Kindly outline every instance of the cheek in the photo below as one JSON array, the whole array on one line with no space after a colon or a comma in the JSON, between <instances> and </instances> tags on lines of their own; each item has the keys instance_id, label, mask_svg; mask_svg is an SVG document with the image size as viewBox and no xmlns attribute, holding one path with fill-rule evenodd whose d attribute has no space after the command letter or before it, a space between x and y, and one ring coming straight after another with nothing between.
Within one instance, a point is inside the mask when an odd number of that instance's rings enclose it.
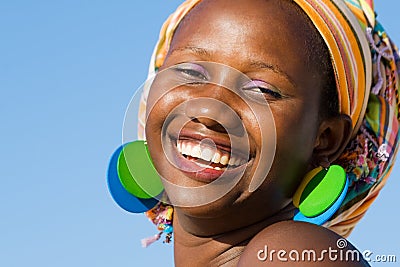
<instances>
[{"instance_id":1,"label":"cheek","mask_svg":"<svg viewBox=\"0 0 400 267\"><path fill-rule=\"evenodd\" d=\"M264 141L269 139L273 135L272 130L275 130L276 142L276 148L277 152L281 151L285 151L285 153L296 155L303 155L302 159L309 159L313 150L315 140L318 128L318 106L311 103L306 103L299 99L295 100L284 100L281 102L271 103L270 106L273 121L270 120L271 116L265 116L264 112L262 117L263 125L260 125L259 120L257 123L257 118L247 116L246 120L249 122L251 135L253 136L257 144L261 144ZM259 126L263 127L260 130Z\"/></svg>"},{"instance_id":2,"label":"cheek","mask_svg":"<svg viewBox=\"0 0 400 267\"><path fill-rule=\"evenodd\" d=\"M180 89L180 87L174 87L168 81L168 79L164 79L158 78L154 82L150 90L146 106L146 120L145 124L146 134L147 139L160 134L165 121L172 113L176 109L178 105L185 101L188 97L185 91Z\"/></svg>"},{"instance_id":3,"label":"cheek","mask_svg":"<svg viewBox=\"0 0 400 267\"><path fill-rule=\"evenodd\" d=\"M157 170L159 168L158 163L160 162L162 153L161 136L162 124L164 115L161 109L155 106L148 115L145 127L146 137L149 152L151 156L152 160Z\"/></svg>"},{"instance_id":4,"label":"cheek","mask_svg":"<svg viewBox=\"0 0 400 267\"><path fill-rule=\"evenodd\" d=\"M316 135L317 131L317 116L316 116L309 112L305 112L301 110L296 111L292 112L294 113L284 115L276 120L277 140L277 146L287 149L295 155L300 155L304 154L305 159L310 157L313 149Z\"/></svg>"},{"instance_id":5,"label":"cheek","mask_svg":"<svg viewBox=\"0 0 400 267\"><path fill-rule=\"evenodd\" d=\"M273 110L277 134L277 139L278 146L290 149L295 154L304 154L307 159L312 152L319 125L318 122L318 105L317 96L312 97L295 99L292 101L288 101L280 106L279 110Z\"/></svg>"},{"instance_id":6,"label":"cheek","mask_svg":"<svg viewBox=\"0 0 400 267\"><path fill-rule=\"evenodd\" d=\"M147 143L149 152L157 170L162 169L163 162L165 162L164 152L162 144L162 133L165 122L171 112L176 104L174 99L167 94L161 96L153 91L150 91L147 104L146 111L146 115L145 130Z\"/></svg>"},{"instance_id":7,"label":"cheek","mask_svg":"<svg viewBox=\"0 0 400 267\"><path fill-rule=\"evenodd\" d=\"M147 142L148 142L149 146L152 146L154 142L155 144L159 145L161 141L161 133L163 125L163 121L164 122L167 115L165 111L165 105L163 101L159 101L154 104L154 105L147 109L146 114L145 130Z\"/></svg>"},{"instance_id":8,"label":"cheek","mask_svg":"<svg viewBox=\"0 0 400 267\"><path fill-rule=\"evenodd\" d=\"M295 103L279 111L275 110L274 115L276 128L277 140L276 151L272 171L272 175L280 185L287 197L291 197L296 189L302 178L308 169L312 159L315 140L318 128L318 114L316 109L309 105L304 105Z\"/></svg>"}]
</instances>

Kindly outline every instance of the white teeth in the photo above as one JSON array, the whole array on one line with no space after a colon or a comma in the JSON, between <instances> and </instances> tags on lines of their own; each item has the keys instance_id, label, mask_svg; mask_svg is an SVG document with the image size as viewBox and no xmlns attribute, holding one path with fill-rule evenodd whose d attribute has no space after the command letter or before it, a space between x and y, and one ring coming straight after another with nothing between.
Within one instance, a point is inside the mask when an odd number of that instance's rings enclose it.
<instances>
[{"instance_id":1,"label":"white teeth","mask_svg":"<svg viewBox=\"0 0 400 267\"><path fill-rule=\"evenodd\" d=\"M217 150L212 159L212 162L217 163L219 163L221 158L221 155Z\"/></svg>"},{"instance_id":2,"label":"white teeth","mask_svg":"<svg viewBox=\"0 0 400 267\"><path fill-rule=\"evenodd\" d=\"M202 155L200 146L196 145L197 146L193 146L191 150L191 155L192 157L201 158L201 154Z\"/></svg>"},{"instance_id":3,"label":"white teeth","mask_svg":"<svg viewBox=\"0 0 400 267\"><path fill-rule=\"evenodd\" d=\"M237 162L236 158L232 157L229 159L229 165L236 165L236 160Z\"/></svg>"},{"instance_id":4,"label":"white teeth","mask_svg":"<svg viewBox=\"0 0 400 267\"><path fill-rule=\"evenodd\" d=\"M182 143L182 154L187 155L189 155L187 147L189 145L185 143Z\"/></svg>"},{"instance_id":5,"label":"white teeth","mask_svg":"<svg viewBox=\"0 0 400 267\"><path fill-rule=\"evenodd\" d=\"M200 162L196 162L196 165L197 163L200 167L212 169L213 167L207 164L204 164Z\"/></svg>"},{"instance_id":6,"label":"white teeth","mask_svg":"<svg viewBox=\"0 0 400 267\"><path fill-rule=\"evenodd\" d=\"M243 164L245 164L245 160L241 159L242 158L237 158L234 156L232 157L231 157L229 161L229 165L234 166L239 166Z\"/></svg>"},{"instance_id":7,"label":"white teeth","mask_svg":"<svg viewBox=\"0 0 400 267\"><path fill-rule=\"evenodd\" d=\"M201 154L201 158L204 160L208 161L212 161L211 160L213 156L213 151L209 148L202 148Z\"/></svg>"},{"instance_id":8,"label":"white teeth","mask_svg":"<svg viewBox=\"0 0 400 267\"><path fill-rule=\"evenodd\" d=\"M229 156L225 154L221 157L220 162L222 165L227 165L229 161Z\"/></svg>"},{"instance_id":9,"label":"white teeth","mask_svg":"<svg viewBox=\"0 0 400 267\"><path fill-rule=\"evenodd\" d=\"M215 148L204 146L200 146L200 143L194 141L184 140L177 140L177 149L181 154L201 159L211 162L224 165L228 165L234 166L238 166L245 163L246 161L240 158L232 157L228 154L223 152L217 148ZM215 167L216 170L221 170L221 167ZM211 168L213 167L207 165L203 165Z\"/></svg>"}]
</instances>

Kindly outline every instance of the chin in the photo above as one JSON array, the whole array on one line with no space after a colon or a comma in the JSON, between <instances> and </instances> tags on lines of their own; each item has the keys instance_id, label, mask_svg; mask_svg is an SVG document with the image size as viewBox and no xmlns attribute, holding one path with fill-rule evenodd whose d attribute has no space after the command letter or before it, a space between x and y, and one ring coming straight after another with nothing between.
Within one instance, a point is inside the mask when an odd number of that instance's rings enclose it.
<instances>
[{"instance_id":1,"label":"chin","mask_svg":"<svg viewBox=\"0 0 400 267\"><path fill-rule=\"evenodd\" d=\"M165 188L166 192L171 204L182 214L189 217L207 219L221 218L233 213L237 213L238 208L244 204L253 194L248 191L248 186L251 175L251 166L248 166L247 170L240 177L236 178L237 182L228 186L225 184L213 182L213 184L205 183L201 183L182 174L175 176L174 186L168 186L168 184L172 184L172 181L168 181ZM223 177L218 180L222 181ZM179 187L175 185L179 183ZM226 177L228 180L230 177Z\"/></svg>"}]
</instances>

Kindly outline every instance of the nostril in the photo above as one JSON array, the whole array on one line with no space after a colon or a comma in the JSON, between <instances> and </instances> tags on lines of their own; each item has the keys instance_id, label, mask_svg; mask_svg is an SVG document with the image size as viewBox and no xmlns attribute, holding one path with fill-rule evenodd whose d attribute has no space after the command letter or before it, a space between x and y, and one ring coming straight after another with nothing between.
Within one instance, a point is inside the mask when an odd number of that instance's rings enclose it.
<instances>
[{"instance_id":1,"label":"nostril","mask_svg":"<svg viewBox=\"0 0 400 267\"><path fill-rule=\"evenodd\" d=\"M223 133L227 133L227 131L224 127L224 126L219 123L215 120L209 118L203 117L196 117L198 118L193 118L192 121L196 123L200 123L204 125L209 129L218 132Z\"/></svg>"},{"instance_id":2,"label":"nostril","mask_svg":"<svg viewBox=\"0 0 400 267\"><path fill-rule=\"evenodd\" d=\"M226 103L218 99L205 97L199 97L194 99L188 100L185 104L185 115L189 118L194 121L202 124L208 128L218 132L232 134L240 136L244 133L244 128L242 124L242 121L239 116L233 108ZM228 102L231 103L232 101Z\"/></svg>"}]
</instances>

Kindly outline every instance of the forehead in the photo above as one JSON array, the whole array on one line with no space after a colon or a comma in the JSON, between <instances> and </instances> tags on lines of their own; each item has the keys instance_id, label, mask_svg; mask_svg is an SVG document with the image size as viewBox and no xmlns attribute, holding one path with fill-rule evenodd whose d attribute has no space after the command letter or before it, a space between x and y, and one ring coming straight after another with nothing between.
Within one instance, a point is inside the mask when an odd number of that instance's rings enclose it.
<instances>
[{"instance_id":1,"label":"forehead","mask_svg":"<svg viewBox=\"0 0 400 267\"><path fill-rule=\"evenodd\" d=\"M284 68L288 74L304 71L304 66L308 64L307 45L306 39L310 37L310 27L303 16L292 2L283 0L203 0L186 16L178 27L172 40L170 54L177 51L183 53L186 47L199 49L191 49L187 52L201 51L202 60L208 60L230 65L242 71L246 69L247 65L253 62L262 62Z\"/></svg>"}]
</instances>

